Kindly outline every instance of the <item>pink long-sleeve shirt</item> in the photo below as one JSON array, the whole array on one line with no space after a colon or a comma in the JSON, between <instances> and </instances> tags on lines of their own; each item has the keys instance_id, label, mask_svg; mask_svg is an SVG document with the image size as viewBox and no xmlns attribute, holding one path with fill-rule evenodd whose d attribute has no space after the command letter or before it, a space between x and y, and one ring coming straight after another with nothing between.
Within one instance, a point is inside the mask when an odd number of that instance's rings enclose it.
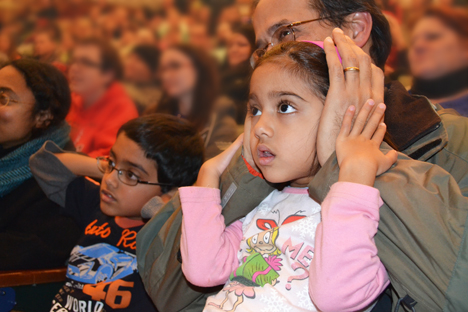
<instances>
[{"instance_id":1,"label":"pink long-sleeve shirt","mask_svg":"<svg viewBox=\"0 0 468 312\"><path fill-rule=\"evenodd\" d=\"M221 212L219 189L188 187L179 189L183 213L181 245L182 269L187 279L195 285L207 287L228 283L222 292L213 298L209 297L206 311L212 305L221 304L225 298L232 298L230 304L241 302L243 311L258 310L261 304L291 304L295 310L348 311L362 310L370 305L390 283L384 267L377 255L377 249L374 242L379 220L379 208L382 204L378 189L352 183L339 182L333 185L321 207L309 197L306 189L287 188L283 192L275 191L246 217L226 227Z\"/></svg>"}]
</instances>

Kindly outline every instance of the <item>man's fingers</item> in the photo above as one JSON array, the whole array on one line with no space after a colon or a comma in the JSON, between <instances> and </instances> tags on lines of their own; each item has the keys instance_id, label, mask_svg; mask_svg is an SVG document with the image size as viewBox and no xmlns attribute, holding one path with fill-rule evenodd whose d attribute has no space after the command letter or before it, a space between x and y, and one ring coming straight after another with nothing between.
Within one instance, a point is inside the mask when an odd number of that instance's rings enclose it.
<instances>
[{"instance_id":1,"label":"man's fingers","mask_svg":"<svg viewBox=\"0 0 468 312\"><path fill-rule=\"evenodd\" d=\"M347 37L340 28L335 28L332 33L335 42L342 59L343 67L345 69L351 67L355 67L359 68L359 61L356 54L351 46L355 44L353 43L351 44ZM360 79L359 78L359 71L346 71L345 74L345 79L351 90L359 88Z\"/></svg>"},{"instance_id":2,"label":"man's fingers","mask_svg":"<svg viewBox=\"0 0 468 312\"><path fill-rule=\"evenodd\" d=\"M372 112L362 133L363 136L368 139L371 139L376 131L378 130L383 116L386 108L386 107L383 103L376 106L378 107Z\"/></svg>"},{"instance_id":3,"label":"man's fingers","mask_svg":"<svg viewBox=\"0 0 468 312\"><path fill-rule=\"evenodd\" d=\"M344 86L344 76L343 67L339 59L337 51L334 43L331 37L327 37L324 41L324 50L326 54L326 58L329 69L330 85L330 89L343 90Z\"/></svg>"},{"instance_id":4,"label":"man's fingers","mask_svg":"<svg viewBox=\"0 0 468 312\"><path fill-rule=\"evenodd\" d=\"M339 137L347 137L349 134L351 130L352 126L352 122L356 109L354 106L350 106L347 110L343 119L342 126L339 135Z\"/></svg>"},{"instance_id":5,"label":"man's fingers","mask_svg":"<svg viewBox=\"0 0 468 312\"><path fill-rule=\"evenodd\" d=\"M384 101L384 79L385 79L383 71L379 68L373 64L371 65L372 79L372 94L370 98L374 99L376 103L383 103Z\"/></svg>"},{"instance_id":6,"label":"man's fingers","mask_svg":"<svg viewBox=\"0 0 468 312\"><path fill-rule=\"evenodd\" d=\"M363 107L359 113L354 123L353 129L351 131L351 135L354 136L360 135L362 133L365 126L367 122L368 117L374 106L375 102L372 100L368 100Z\"/></svg>"}]
</instances>

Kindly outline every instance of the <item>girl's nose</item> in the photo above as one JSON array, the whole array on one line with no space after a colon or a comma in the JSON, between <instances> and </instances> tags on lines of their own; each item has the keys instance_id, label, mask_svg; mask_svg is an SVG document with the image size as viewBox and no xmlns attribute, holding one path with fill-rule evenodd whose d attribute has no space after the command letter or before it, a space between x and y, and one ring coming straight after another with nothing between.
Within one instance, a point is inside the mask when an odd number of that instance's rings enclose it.
<instances>
[{"instance_id":1,"label":"girl's nose","mask_svg":"<svg viewBox=\"0 0 468 312\"><path fill-rule=\"evenodd\" d=\"M264 113L260 117L258 121L255 125L254 128L254 132L255 136L259 139L263 137L270 137L274 134L273 128L273 124L271 118L267 118L269 117Z\"/></svg>"}]
</instances>

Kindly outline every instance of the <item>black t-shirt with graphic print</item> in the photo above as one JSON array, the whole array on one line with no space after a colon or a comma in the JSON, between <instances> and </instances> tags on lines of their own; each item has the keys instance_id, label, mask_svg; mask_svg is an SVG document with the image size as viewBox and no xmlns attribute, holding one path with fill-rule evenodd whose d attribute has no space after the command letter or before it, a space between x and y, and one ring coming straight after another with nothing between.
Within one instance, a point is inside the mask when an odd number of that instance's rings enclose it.
<instances>
[{"instance_id":1,"label":"black t-shirt with graphic print","mask_svg":"<svg viewBox=\"0 0 468 312\"><path fill-rule=\"evenodd\" d=\"M75 219L83 231L82 235L78 243L71 252L67 269L67 279L65 284L59 291L54 298L50 312L83 311L101 312L110 311L157 311L145 290L137 269L136 250L136 236L142 225L133 226L129 223L130 227L120 226L125 222L116 222L116 217L110 217L102 213L100 209L100 197L99 186L85 178L80 177L71 182L68 186L66 194L66 203L63 212Z\"/></svg>"}]
</instances>

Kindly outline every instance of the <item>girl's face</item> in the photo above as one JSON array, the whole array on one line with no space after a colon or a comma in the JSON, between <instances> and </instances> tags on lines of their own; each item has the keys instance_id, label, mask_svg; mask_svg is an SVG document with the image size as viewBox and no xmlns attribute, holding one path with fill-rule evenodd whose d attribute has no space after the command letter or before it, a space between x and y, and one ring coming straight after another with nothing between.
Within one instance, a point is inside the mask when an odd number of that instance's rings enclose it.
<instances>
[{"instance_id":1,"label":"girl's face","mask_svg":"<svg viewBox=\"0 0 468 312\"><path fill-rule=\"evenodd\" d=\"M468 40L462 40L458 34L445 25L438 19L434 17L426 17L417 23L412 34L408 57L412 74L417 77L428 79L437 78L464 67L468 65Z\"/></svg>"},{"instance_id":2,"label":"girl's face","mask_svg":"<svg viewBox=\"0 0 468 312\"><path fill-rule=\"evenodd\" d=\"M141 211L144 205L153 197L162 195L160 186L140 184L133 186L126 185L119 180L117 170L113 170L111 173L105 174L102 180L100 193L101 197L100 205L102 212L109 216L119 216L137 219L141 219ZM111 150L109 159L113 161L116 168L129 171L138 178L138 180L157 183L158 179L156 165L155 161L147 158L142 148L122 132L118 136L116 141Z\"/></svg>"},{"instance_id":3,"label":"girl's face","mask_svg":"<svg viewBox=\"0 0 468 312\"><path fill-rule=\"evenodd\" d=\"M227 51L228 57L229 66L233 67L249 59L252 53L250 44L246 37L238 33L234 33L230 38Z\"/></svg>"},{"instance_id":4,"label":"girl's face","mask_svg":"<svg viewBox=\"0 0 468 312\"><path fill-rule=\"evenodd\" d=\"M323 101L315 95L307 84L300 78L291 74L280 65L272 63L266 63L257 68L252 75L248 117L247 122L251 122L250 144L253 158L257 166L268 181L274 183L281 183L290 182L293 187L306 187L310 181L310 173L316 157L316 140L318 126L323 107Z\"/></svg>"},{"instance_id":5,"label":"girl's face","mask_svg":"<svg viewBox=\"0 0 468 312\"><path fill-rule=\"evenodd\" d=\"M161 72L161 79L163 88L167 93L171 97L178 99L193 93L197 82L197 73L190 58L180 51L173 49L169 49L162 54L160 66Z\"/></svg>"}]
</instances>

